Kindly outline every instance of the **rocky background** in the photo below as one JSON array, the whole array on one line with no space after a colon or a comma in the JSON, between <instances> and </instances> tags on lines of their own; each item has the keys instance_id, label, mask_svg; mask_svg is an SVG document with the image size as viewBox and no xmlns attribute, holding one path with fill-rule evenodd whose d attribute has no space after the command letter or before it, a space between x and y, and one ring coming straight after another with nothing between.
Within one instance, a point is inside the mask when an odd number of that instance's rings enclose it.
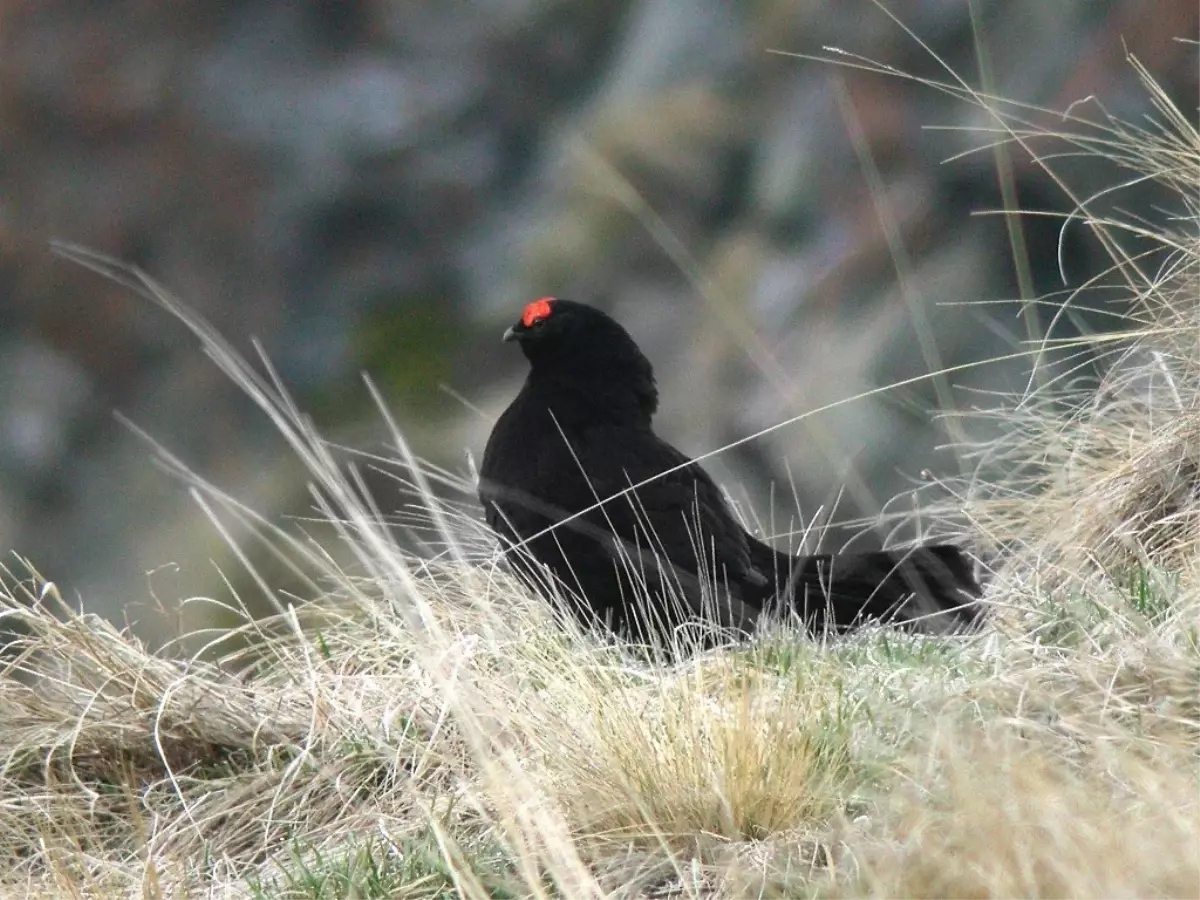
<instances>
[{"instance_id":1,"label":"rocky background","mask_svg":"<svg viewBox=\"0 0 1200 900\"><path fill-rule=\"evenodd\" d=\"M112 416L120 410L211 479L267 513L303 511L301 476L269 429L163 311L47 253L49 238L73 240L137 263L203 313L245 350L256 336L325 432L374 452L385 440L358 376L365 368L380 382L417 452L462 474L523 374L523 360L497 337L528 299L548 293L604 304L626 323L657 365L664 401L659 430L693 455L873 386L1018 349L1027 332L1015 298L1059 290L1057 222L1043 218L1023 223L1032 283L1021 284L1003 218L972 213L1001 208L993 155L987 147L980 110L926 86L771 52L818 54L828 45L943 81L951 76L871 0L616 0L608 2L385 0L38 3L0 2L0 548L27 556L70 597L106 614L211 588L229 555L184 491L151 464L149 450ZM1135 121L1150 109L1124 53L1141 59L1186 111L1196 112L1195 0L909 0L886 5L959 75L979 85L981 45L993 93L1056 110L1093 95L1109 113ZM937 410L987 405L986 391L1021 389L1028 368L1015 362L954 375L948 390L927 381L814 416L715 458L709 469L779 529L840 497L839 517L870 516L928 470L954 475L956 455L935 449L955 435ZM1072 204L1025 159L1013 158L1022 207L1066 212ZM1078 228L1063 237L1068 287L1103 268L1100 252ZM1060 171L1081 192L1111 185L1114 173L1064 160ZM1105 327L1102 317L1064 323L1069 328Z\"/></svg>"}]
</instances>

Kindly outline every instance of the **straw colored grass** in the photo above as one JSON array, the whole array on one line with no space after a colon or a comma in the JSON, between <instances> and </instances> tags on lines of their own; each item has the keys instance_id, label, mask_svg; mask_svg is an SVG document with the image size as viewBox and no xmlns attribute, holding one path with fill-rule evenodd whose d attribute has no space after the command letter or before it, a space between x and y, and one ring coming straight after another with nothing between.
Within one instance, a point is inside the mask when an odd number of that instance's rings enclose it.
<instances>
[{"instance_id":1,"label":"straw colored grass","mask_svg":"<svg viewBox=\"0 0 1200 900\"><path fill-rule=\"evenodd\" d=\"M140 273L77 247L59 251L148 296L190 328L205 351L262 407L311 474L315 526L305 535L274 527L157 448L159 461L183 480L240 557L249 542L265 543L316 598L301 604L257 580L255 604L232 593L218 604L235 629L194 635L159 650L63 602L54 584L20 561L2 581L0 617L13 634L0 663L0 892L3 896L317 898L384 897L797 897L1196 896L1200 891L1200 582L1197 577L1200 246L1196 243L1200 139L1159 94L1162 126L1140 132L1115 122L1072 139L1086 152L1103 153L1177 189L1182 210L1169 230L1138 235L1165 249L1150 267L1109 241L1128 307L1126 333L1027 348L1044 369L1039 388L997 404L1010 435L973 451L980 474L953 490L976 543L988 549L990 626L974 637L922 637L874 629L828 644L781 628L742 644L669 657L613 645L562 622L504 572L488 535L461 503L471 486L415 460L391 423L413 503L405 515L440 542L424 557L400 548L355 473L296 408L264 360L251 367L198 317ZM998 139L1026 146L1040 133L1022 123L1030 113L949 86L995 112ZM1079 215L1101 236L1145 227L1089 214L1085 197ZM1073 356L1090 342L1104 352L1084 369ZM277 613L263 620L249 615L263 598Z\"/></svg>"}]
</instances>

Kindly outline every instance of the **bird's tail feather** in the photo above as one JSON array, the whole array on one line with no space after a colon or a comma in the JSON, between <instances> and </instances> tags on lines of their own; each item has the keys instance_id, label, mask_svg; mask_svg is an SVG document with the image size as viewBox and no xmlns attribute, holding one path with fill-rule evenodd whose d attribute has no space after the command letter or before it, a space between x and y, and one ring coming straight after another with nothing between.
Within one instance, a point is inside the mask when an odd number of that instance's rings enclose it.
<instances>
[{"instance_id":1,"label":"bird's tail feather","mask_svg":"<svg viewBox=\"0 0 1200 900\"><path fill-rule=\"evenodd\" d=\"M813 631L846 631L870 622L896 623L919 630L940 633L969 629L979 623L982 611L977 601L981 592L970 558L957 546L942 543L903 550L790 557L764 545L753 550L758 565L774 567L776 575L776 603L784 614L798 615ZM773 557L769 561L760 557L764 551Z\"/></svg>"}]
</instances>

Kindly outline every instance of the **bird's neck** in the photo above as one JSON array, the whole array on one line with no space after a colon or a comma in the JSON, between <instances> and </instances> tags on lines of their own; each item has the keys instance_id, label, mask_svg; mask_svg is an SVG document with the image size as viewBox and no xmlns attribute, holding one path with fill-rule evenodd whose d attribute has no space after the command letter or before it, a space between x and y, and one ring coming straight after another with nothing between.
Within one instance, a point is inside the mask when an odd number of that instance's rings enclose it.
<instances>
[{"instance_id":1,"label":"bird's neck","mask_svg":"<svg viewBox=\"0 0 1200 900\"><path fill-rule=\"evenodd\" d=\"M547 409L561 428L570 430L600 424L650 429L652 417L657 405L657 392L652 379L632 379L619 377L597 378L594 373L585 378L559 372L547 372L534 369L530 373L521 392L526 403Z\"/></svg>"}]
</instances>

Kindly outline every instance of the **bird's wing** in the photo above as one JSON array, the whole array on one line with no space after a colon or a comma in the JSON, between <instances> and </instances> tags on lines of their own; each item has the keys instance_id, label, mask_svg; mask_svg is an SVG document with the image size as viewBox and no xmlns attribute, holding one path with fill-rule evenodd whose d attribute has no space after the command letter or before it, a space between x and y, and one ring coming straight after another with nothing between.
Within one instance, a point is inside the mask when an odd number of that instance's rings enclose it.
<instances>
[{"instance_id":1,"label":"bird's wing","mask_svg":"<svg viewBox=\"0 0 1200 900\"><path fill-rule=\"evenodd\" d=\"M587 515L588 520L612 532L624 545L622 550L649 549L686 573L733 585L764 582L765 578L752 567L746 534L731 513L718 487L699 465L646 429L604 426L588 429L573 450L578 472L585 476L592 502L608 501ZM616 496L636 485L641 485L625 494Z\"/></svg>"}]
</instances>

